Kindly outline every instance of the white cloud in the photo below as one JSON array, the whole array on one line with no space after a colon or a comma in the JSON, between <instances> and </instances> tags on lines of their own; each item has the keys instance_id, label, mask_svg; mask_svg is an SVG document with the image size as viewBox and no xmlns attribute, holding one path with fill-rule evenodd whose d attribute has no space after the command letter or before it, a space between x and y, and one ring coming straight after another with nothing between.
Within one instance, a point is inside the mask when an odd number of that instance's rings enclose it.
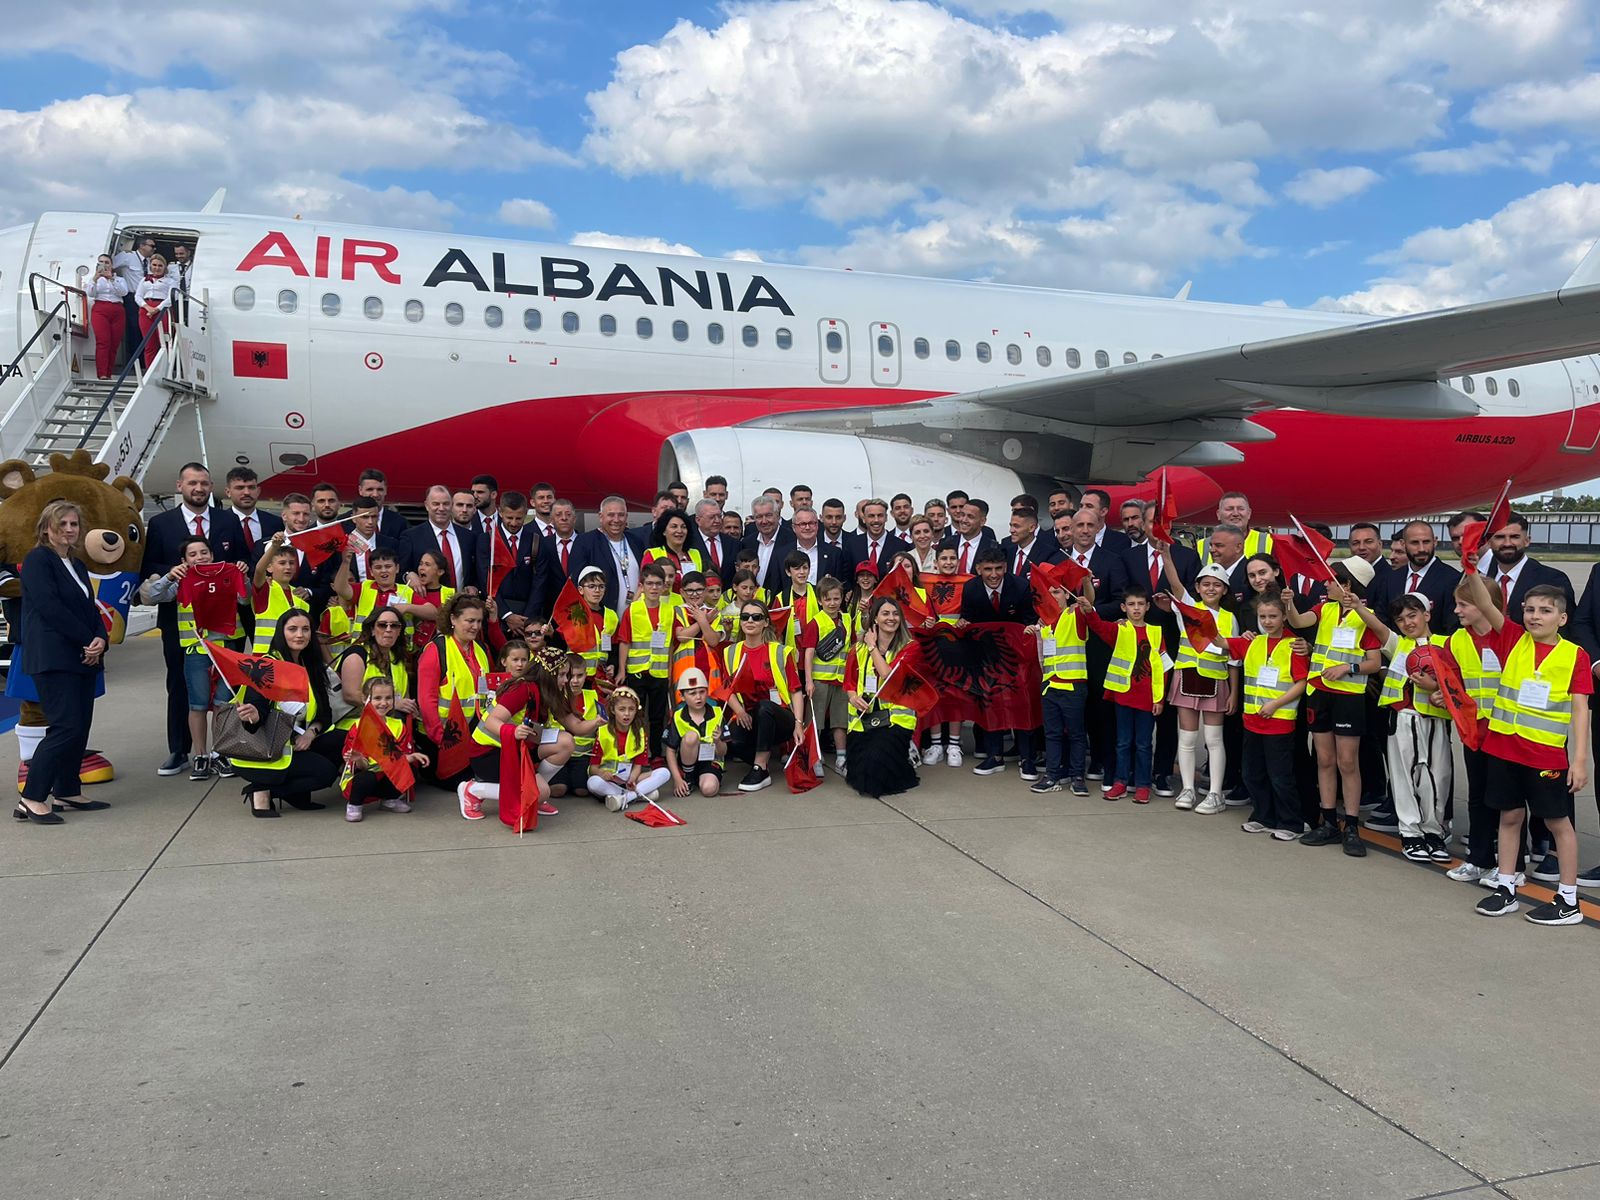
<instances>
[{"instance_id":1,"label":"white cloud","mask_svg":"<svg viewBox=\"0 0 1600 1200\"><path fill-rule=\"evenodd\" d=\"M1560 83L1538 82L1519 82L1500 89L1474 106L1469 118L1478 125L1499 131L1511 131L1550 127L1566 127L1592 132L1600 131L1600 74L1589 74Z\"/></svg>"},{"instance_id":2,"label":"white cloud","mask_svg":"<svg viewBox=\"0 0 1600 1200\"><path fill-rule=\"evenodd\" d=\"M553 211L545 203L532 199L519 198L502 201L496 216L501 223L539 229L552 228L556 220Z\"/></svg>"},{"instance_id":3,"label":"white cloud","mask_svg":"<svg viewBox=\"0 0 1600 1200\"><path fill-rule=\"evenodd\" d=\"M765 262L764 258L757 251L750 249L735 249L727 253L725 257L734 261Z\"/></svg>"},{"instance_id":4,"label":"white cloud","mask_svg":"<svg viewBox=\"0 0 1600 1200\"><path fill-rule=\"evenodd\" d=\"M1382 178L1377 172L1364 166L1348 166L1334 169L1311 168L1301 172L1284 185L1285 195L1296 202L1312 208L1324 208L1357 195L1371 187Z\"/></svg>"},{"instance_id":5,"label":"white cloud","mask_svg":"<svg viewBox=\"0 0 1600 1200\"><path fill-rule=\"evenodd\" d=\"M692 247L682 243L669 242L659 237L618 235L599 231L588 231L573 234L570 239L571 245L637 251L641 252L690 256L699 256L699 252Z\"/></svg>"},{"instance_id":6,"label":"white cloud","mask_svg":"<svg viewBox=\"0 0 1600 1200\"><path fill-rule=\"evenodd\" d=\"M1548 174L1557 158L1571 149L1565 140L1519 149L1506 139L1491 141L1478 141L1463 146L1416 152L1405 159L1417 173L1437 175L1468 175L1491 169L1516 166L1535 174Z\"/></svg>"},{"instance_id":7,"label":"white cloud","mask_svg":"<svg viewBox=\"0 0 1600 1200\"><path fill-rule=\"evenodd\" d=\"M1553 290L1562 284L1600 235L1600 184L1573 185L1562 183L1519 197L1488 218L1449 228L1430 228L1407 238L1396 250L1374 260L1389 266L1389 272L1361 291L1321 299L1316 307L1390 315L1454 306L1488 299Z\"/></svg>"}]
</instances>

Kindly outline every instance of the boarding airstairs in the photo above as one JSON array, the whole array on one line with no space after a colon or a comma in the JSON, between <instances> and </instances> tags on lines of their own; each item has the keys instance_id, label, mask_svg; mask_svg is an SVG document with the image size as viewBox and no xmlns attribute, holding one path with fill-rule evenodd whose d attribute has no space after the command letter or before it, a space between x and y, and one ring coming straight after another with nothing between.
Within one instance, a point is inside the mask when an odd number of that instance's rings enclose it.
<instances>
[{"instance_id":1,"label":"boarding airstairs","mask_svg":"<svg viewBox=\"0 0 1600 1200\"><path fill-rule=\"evenodd\" d=\"M93 340L85 292L71 284L36 272L29 275L18 303L23 345L13 361L0 367L0 460L21 459L36 467L48 467L49 455L83 449L111 467L111 478L126 474L139 483L178 414L192 404L198 424L200 403L210 395L211 360L208 306L205 293L175 297L168 322L153 326L137 352L111 380L95 379ZM155 344L156 351L147 368L143 361L146 343Z\"/></svg>"}]
</instances>

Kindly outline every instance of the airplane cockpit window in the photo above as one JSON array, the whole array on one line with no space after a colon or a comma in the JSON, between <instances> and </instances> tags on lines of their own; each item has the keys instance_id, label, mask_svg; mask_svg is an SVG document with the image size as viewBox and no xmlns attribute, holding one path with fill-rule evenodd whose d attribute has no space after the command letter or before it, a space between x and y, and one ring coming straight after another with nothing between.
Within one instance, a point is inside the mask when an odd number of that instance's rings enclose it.
<instances>
[{"instance_id":1,"label":"airplane cockpit window","mask_svg":"<svg viewBox=\"0 0 1600 1200\"><path fill-rule=\"evenodd\" d=\"M384 306L381 298L368 296L363 303L363 312L365 317L371 320L378 320L382 318L384 310Z\"/></svg>"},{"instance_id":2,"label":"airplane cockpit window","mask_svg":"<svg viewBox=\"0 0 1600 1200\"><path fill-rule=\"evenodd\" d=\"M542 317L540 311L534 308L526 308L523 313L523 323L526 330L531 331L538 331L542 324Z\"/></svg>"},{"instance_id":3,"label":"airplane cockpit window","mask_svg":"<svg viewBox=\"0 0 1600 1200\"><path fill-rule=\"evenodd\" d=\"M975 344L975 355L979 362L986 363L992 361L992 351L990 345L986 342L981 341Z\"/></svg>"},{"instance_id":4,"label":"airplane cockpit window","mask_svg":"<svg viewBox=\"0 0 1600 1200\"><path fill-rule=\"evenodd\" d=\"M1099 368L1104 368L1109 367L1110 361L1108 353L1104 350L1096 350L1094 356L1095 365Z\"/></svg>"},{"instance_id":5,"label":"airplane cockpit window","mask_svg":"<svg viewBox=\"0 0 1600 1200\"><path fill-rule=\"evenodd\" d=\"M298 293L291 289L279 290L277 298L277 307L281 314L290 315L297 311L298 301Z\"/></svg>"},{"instance_id":6,"label":"airplane cockpit window","mask_svg":"<svg viewBox=\"0 0 1600 1200\"><path fill-rule=\"evenodd\" d=\"M568 311L562 314L562 327L564 331L569 334L576 334L580 328L580 319L577 313L572 311Z\"/></svg>"},{"instance_id":7,"label":"airplane cockpit window","mask_svg":"<svg viewBox=\"0 0 1600 1200\"><path fill-rule=\"evenodd\" d=\"M741 334L741 338L743 345L749 348L754 348L758 346L759 342L759 335L758 330L753 326L747 325L742 328Z\"/></svg>"},{"instance_id":8,"label":"airplane cockpit window","mask_svg":"<svg viewBox=\"0 0 1600 1200\"><path fill-rule=\"evenodd\" d=\"M843 348L843 339L839 332L835 331L829 331L825 336L825 347L828 353L833 354L837 354L841 352Z\"/></svg>"},{"instance_id":9,"label":"airplane cockpit window","mask_svg":"<svg viewBox=\"0 0 1600 1200\"><path fill-rule=\"evenodd\" d=\"M446 304L444 311L444 318L447 324L454 326L462 324L464 317L464 308L460 303L451 302Z\"/></svg>"},{"instance_id":10,"label":"airplane cockpit window","mask_svg":"<svg viewBox=\"0 0 1600 1200\"><path fill-rule=\"evenodd\" d=\"M503 310L498 306L491 305L486 307L484 314L484 320L487 327L492 328L500 328L503 323Z\"/></svg>"},{"instance_id":11,"label":"airplane cockpit window","mask_svg":"<svg viewBox=\"0 0 1600 1200\"><path fill-rule=\"evenodd\" d=\"M636 335L642 340L649 340L653 335L653 323L651 319L646 317L641 317L636 320Z\"/></svg>"},{"instance_id":12,"label":"airplane cockpit window","mask_svg":"<svg viewBox=\"0 0 1600 1200\"><path fill-rule=\"evenodd\" d=\"M1081 356L1079 352L1076 348L1070 347L1064 351L1064 361L1069 368L1075 370L1081 367Z\"/></svg>"},{"instance_id":13,"label":"airplane cockpit window","mask_svg":"<svg viewBox=\"0 0 1600 1200\"><path fill-rule=\"evenodd\" d=\"M1129 351L1123 353L1123 364L1132 364L1138 362L1138 355L1134 352Z\"/></svg>"},{"instance_id":14,"label":"airplane cockpit window","mask_svg":"<svg viewBox=\"0 0 1600 1200\"><path fill-rule=\"evenodd\" d=\"M722 324L713 322L707 325L707 337L709 342L714 345L720 345L724 339L724 330Z\"/></svg>"},{"instance_id":15,"label":"airplane cockpit window","mask_svg":"<svg viewBox=\"0 0 1600 1200\"><path fill-rule=\"evenodd\" d=\"M1022 357L1020 347L1015 344L1008 344L1006 348L1006 358L1008 363L1012 365L1020 365Z\"/></svg>"},{"instance_id":16,"label":"airplane cockpit window","mask_svg":"<svg viewBox=\"0 0 1600 1200\"><path fill-rule=\"evenodd\" d=\"M793 342L792 332L786 328L779 328L775 334L775 342L779 350L787 350L791 349Z\"/></svg>"},{"instance_id":17,"label":"airplane cockpit window","mask_svg":"<svg viewBox=\"0 0 1600 1200\"><path fill-rule=\"evenodd\" d=\"M337 317L341 311L341 301L339 295L332 293L325 293L321 299L321 312L328 317Z\"/></svg>"},{"instance_id":18,"label":"airplane cockpit window","mask_svg":"<svg viewBox=\"0 0 1600 1200\"><path fill-rule=\"evenodd\" d=\"M961 347L959 342L952 339L945 342L945 351L947 359L952 362L959 361L961 357Z\"/></svg>"},{"instance_id":19,"label":"airplane cockpit window","mask_svg":"<svg viewBox=\"0 0 1600 1200\"><path fill-rule=\"evenodd\" d=\"M408 322L417 323L423 321L425 310L423 302L417 299L411 299L405 302L404 311L404 317Z\"/></svg>"},{"instance_id":20,"label":"airplane cockpit window","mask_svg":"<svg viewBox=\"0 0 1600 1200\"><path fill-rule=\"evenodd\" d=\"M1049 367L1052 362L1052 353L1049 347L1041 345L1036 350L1036 359L1040 367Z\"/></svg>"},{"instance_id":21,"label":"airplane cockpit window","mask_svg":"<svg viewBox=\"0 0 1600 1200\"><path fill-rule=\"evenodd\" d=\"M249 311L253 308L255 300L254 288L245 285L241 285L234 288L233 293L233 301L235 308L241 311Z\"/></svg>"},{"instance_id":22,"label":"airplane cockpit window","mask_svg":"<svg viewBox=\"0 0 1600 1200\"><path fill-rule=\"evenodd\" d=\"M926 338L919 337L914 340L913 347L913 351L916 357L920 359L927 359L930 354L930 345Z\"/></svg>"},{"instance_id":23,"label":"airplane cockpit window","mask_svg":"<svg viewBox=\"0 0 1600 1200\"><path fill-rule=\"evenodd\" d=\"M602 314L599 319L599 330L602 335L607 336L614 336L617 329L617 324L615 316L611 314Z\"/></svg>"},{"instance_id":24,"label":"airplane cockpit window","mask_svg":"<svg viewBox=\"0 0 1600 1200\"><path fill-rule=\"evenodd\" d=\"M679 342L683 342L687 341L689 334L689 330L687 322L682 320L675 320L672 324L671 330L673 339Z\"/></svg>"},{"instance_id":25,"label":"airplane cockpit window","mask_svg":"<svg viewBox=\"0 0 1600 1200\"><path fill-rule=\"evenodd\" d=\"M1485 389L1488 395L1493 396L1498 394L1498 384L1496 379L1492 376L1485 379Z\"/></svg>"}]
</instances>

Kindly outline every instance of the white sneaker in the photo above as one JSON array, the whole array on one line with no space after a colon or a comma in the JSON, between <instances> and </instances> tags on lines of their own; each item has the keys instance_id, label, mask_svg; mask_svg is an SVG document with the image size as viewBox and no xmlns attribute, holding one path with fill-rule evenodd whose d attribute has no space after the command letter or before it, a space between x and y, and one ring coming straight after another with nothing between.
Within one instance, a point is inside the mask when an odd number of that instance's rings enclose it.
<instances>
[{"instance_id":1,"label":"white sneaker","mask_svg":"<svg viewBox=\"0 0 1600 1200\"><path fill-rule=\"evenodd\" d=\"M1468 862L1464 862L1456 867L1446 872L1447 877L1455 881L1464 882L1477 882L1485 876L1490 869L1482 868Z\"/></svg>"},{"instance_id":2,"label":"white sneaker","mask_svg":"<svg viewBox=\"0 0 1600 1200\"><path fill-rule=\"evenodd\" d=\"M388 811L399 813L408 813L412 811L412 805L403 797L398 796L385 799L381 801L381 807Z\"/></svg>"},{"instance_id":3,"label":"white sneaker","mask_svg":"<svg viewBox=\"0 0 1600 1200\"><path fill-rule=\"evenodd\" d=\"M921 753L921 761L923 765L936 765L944 759L945 749L943 743L933 743Z\"/></svg>"},{"instance_id":4,"label":"white sneaker","mask_svg":"<svg viewBox=\"0 0 1600 1200\"><path fill-rule=\"evenodd\" d=\"M959 746L953 744L947 747L946 756L945 760L948 766L954 768L959 768L962 764L963 759L962 752Z\"/></svg>"},{"instance_id":5,"label":"white sneaker","mask_svg":"<svg viewBox=\"0 0 1600 1200\"><path fill-rule=\"evenodd\" d=\"M1183 788L1174 803L1175 808L1181 810L1190 810L1194 808L1196 803L1195 791L1191 788Z\"/></svg>"},{"instance_id":6,"label":"white sneaker","mask_svg":"<svg viewBox=\"0 0 1600 1200\"><path fill-rule=\"evenodd\" d=\"M1493 890L1503 886L1502 879L1497 867L1491 869L1477 880L1478 884L1486 889ZM1526 883L1526 875L1522 872L1516 872L1514 884L1515 888L1520 888Z\"/></svg>"},{"instance_id":7,"label":"white sneaker","mask_svg":"<svg viewBox=\"0 0 1600 1200\"><path fill-rule=\"evenodd\" d=\"M1221 793L1215 792L1208 792L1204 799L1193 809L1198 815L1210 815L1224 811L1226 805Z\"/></svg>"},{"instance_id":8,"label":"white sneaker","mask_svg":"<svg viewBox=\"0 0 1600 1200\"><path fill-rule=\"evenodd\" d=\"M834 761L835 770L842 775L846 773L846 755L843 753L836 753Z\"/></svg>"},{"instance_id":9,"label":"white sneaker","mask_svg":"<svg viewBox=\"0 0 1600 1200\"><path fill-rule=\"evenodd\" d=\"M605 807L610 811L615 812L622 811L630 794L628 792L608 794L604 800Z\"/></svg>"},{"instance_id":10,"label":"white sneaker","mask_svg":"<svg viewBox=\"0 0 1600 1200\"><path fill-rule=\"evenodd\" d=\"M355 823L363 820L364 816L364 805L353 803L347 803L346 807L345 818L347 822Z\"/></svg>"},{"instance_id":11,"label":"white sneaker","mask_svg":"<svg viewBox=\"0 0 1600 1200\"><path fill-rule=\"evenodd\" d=\"M825 778L825 765L820 758L814 765L814 776L819 779Z\"/></svg>"},{"instance_id":12,"label":"white sneaker","mask_svg":"<svg viewBox=\"0 0 1600 1200\"><path fill-rule=\"evenodd\" d=\"M1256 833L1271 832L1270 828L1263 823L1253 819L1242 823L1241 830L1247 833Z\"/></svg>"},{"instance_id":13,"label":"white sneaker","mask_svg":"<svg viewBox=\"0 0 1600 1200\"><path fill-rule=\"evenodd\" d=\"M654 803L659 803L660 795L659 790L651 790L639 794L638 799Z\"/></svg>"}]
</instances>

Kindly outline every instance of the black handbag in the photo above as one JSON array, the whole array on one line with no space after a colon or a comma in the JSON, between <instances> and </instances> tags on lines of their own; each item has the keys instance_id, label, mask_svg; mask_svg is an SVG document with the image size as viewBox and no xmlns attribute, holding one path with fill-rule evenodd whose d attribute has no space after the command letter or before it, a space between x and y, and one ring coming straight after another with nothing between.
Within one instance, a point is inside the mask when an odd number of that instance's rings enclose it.
<instances>
[{"instance_id":1,"label":"black handbag","mask_svg":"<svg viewBox=\"0 0 1600 1200\"><path fill-rule=\"evenodd\" d=\"M817 658L830 662L837 658L844 648L846 640L846 632L841 628L837 627L819 641L815 649Z\"/></svg>"},{"instance_id":2,"label":"black handbag","mask_svg":"<svg viewBox=\"0 0 1600 1200\"><path fill-rule=\"evenodd\" d=\"M861 727L864 732L883 730L891 727L893 714L887 710L880 708L874 708L861 715Z\"/></svg>"}]
</instances>

